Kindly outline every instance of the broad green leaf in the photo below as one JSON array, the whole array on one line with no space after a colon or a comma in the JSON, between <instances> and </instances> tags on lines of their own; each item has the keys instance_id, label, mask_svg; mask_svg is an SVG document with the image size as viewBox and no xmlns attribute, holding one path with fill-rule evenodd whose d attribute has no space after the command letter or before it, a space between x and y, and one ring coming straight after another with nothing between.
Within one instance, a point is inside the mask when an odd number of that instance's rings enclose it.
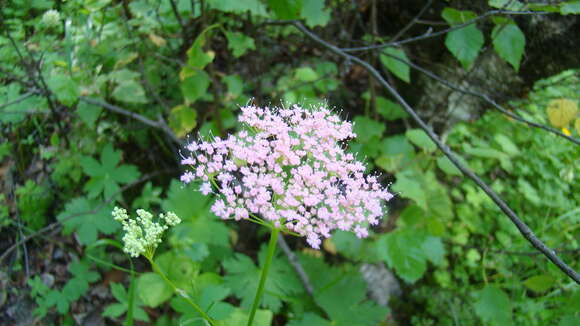
<instances>
[{"instance_id":1,"label":"broad green leaf","mask_svg":"<svg viewBox=\"0 0 580 326\"><path fill-rule=\"evenodd\" d=\"M233 312L229 317L229 318L223 321L223 325L247 325L248 320L249 316L248 312L245 311L237 307ZM253 323L253 326L271 326L273 318L273 314L272 311L259 309L256 312Z\"/></svg>"},{"instance_id":2,"label":"broad green leaf","mask_svg":"<svg viewBox=\"0 0 580 326\"><path fill-rule=\"evenodd\" d=\"M492 31L493 46L498 55L513 66L516 71L518 71L521 60L523 56L526 42L524 34L514 22L506 24L496 24Z\"/></svg>"},{"instance_id":3,"label":"broad green leaf","mask_svg":"<svg viewBox=\"0 0 580 326\"><path fill-rule=\"evenodd\" d=\"M64 233L69 234L74 231L77 235L80 243L86 245L92 244L96 241L98 233L111 234L119 228L119 223L113 220L110 214L112 209L111 205L103 205L99 202L80 197L72 200L65 205L65 210L58 215L57 219L63 223L64 227Z\"/></svg>"},{"instance_id":4,"label":"broad green leaf","mask_svg":"<svg viewBox=\"0 0 580 326\"><path fill-rule=\"evenodd\" d=\"M518 155L520 154L520 150L518 148L511 139L507 136L503 134L495 134L494 139L501 147L504 152L512 156Z\"/></svg>"},{"instance_id":5,"label":"broad green leaf","mask_svg":"<svg viewBox=\"0 0 580 326\"><path fill-rule=\"evenodd\" d=\"M80 101L77 107L76 112L80 118L89 128L95 128L95 123L102 111L101 107L84 102L85 101Z\"/></svg>"},{"instance_id":6,"label":"broad green leaf","mask_svg":"<svg viewBox=\"0 0 580 326\"><path fill-rule=\"evenodd\" d=\"M477 17L477 16L474 12L466 10L464 11L458 10L450 7L446 7L443 11L442 13L442 17L451 25L460 24L464 23Z\"/></svg>"},{"instance_id":7,"label":"broad green leaf","mask_svg":"<svg viewBox=\"0 0 580 326\"><path fill-rule=\"evenodd\" d=\"M242 79L237 75L229 75L222 77L222 81L226 84L227 88L227 92L226 99L234 99L238 97L243 94L243 90L244 84Z\"/></svg>"},{"instance_id":8,"label":"broad green leaf","mask_svg":"<svg viewBox=\"0 0 580 326\"><path fill-rule=\"evenodd\" d=\"M167 300L173 295L173 291L171 287L164 281L162 277L157 274L153 273L144 273L139 276L137 280L137 286L136 290L139 297L143 302L146 305L150 307L156 307Z\"/></svg>"},{"instance_id":9,"label":"broad green leaf","mask_svg":"<svg viewBox=\"0 0 580 326\"><path fill-rule=\"evenodd\" d=\"M127 103L147 103L147 99L143 88L140 83L135 80L126 80L119 83L115 88L112 94L113 98L120 101Z\"/></svg>"},{"instance_id":10,"label":"broad green leaf","mask_svg":"<svg viewBox=\"0 0 580 326\"><path fill-rule=\"evenodd\" d=\"M299 19L302 11L303 1L301 0L268 0L268 4L269 6L275 14L276 18L284 20L288 20Z\"/></svg>"},{"instance_id":11,"label":"broad green leaf","mask_svg":"<svg viewBox=\"0 0 580 326\"><path fill-rule=\"evenodd\" d=\"M356 138L358 142L364 143L368 142L374 137L381 137L386 128L384 124L364 116L356 116L354 119L354 124L353 128L354 132L357 136Z\"/></svg>"},{"instance_id":12,"label":"broad green leaf","mask_svg":"<svg viewBox=\"0 0 580 326\"><path fill-rule=\"evenodd\" d=\"M232 52L235 58L237 58L245 54L249 50L255 50L255 46L254 39L251 37L239 32L232 32L226 31L225 34L228 41L228 47Z\"/></svg>"},{"instance_id":13,"label":"broad green leaf","mask_svg":"<svg viewBox=\"0 0 580 326\"><path fill-rule=\"evenodd\" d=\"M311 82L316 81L319 77L317 73L310 67L301 67L296 69L294 74L295 78L303 82Z\"/></svg>"},{"instance_id":14,"label":"broad green leaf","mask_svg":"<svg viewBox=\"0 0 580 326\"><path fill-rule=\"evenodd\" d=\"M503 10L507 10L518 11L525 9L525 5L519 1L515 0L489 0L488 3L491 7L498 8Z\"/></svg>"},{"instance_id":15,"label":"broad green leaf","mask_svg":"<svg viewBox=\"0 0 580 326\"><path fill-rule=\"evenodd\" d=\"M187 58L188 58L186 67L197 71L198 70L204 69L206 65L213 61L215 54L212 52L205 52L202 47L205 45L207 33L211 30L218 27L220 25L214 24L204 29L197 37L187 52Z\"/></svg>"},{"instance_id":16,"label":"broad green leaf","mask_svg":"<svg viewBox=\"0 0 580 326\"><path fill-rule=\"evenodd\" d=\"M204 96L210 84L210 77L206 72L202 70L198 70L190 75L181 82L181 90L187 104L192 103Z\"/></svg>"},{"instance_id":17,"label":"broad green leaf","mask_svg":"<svg viewBox=\"0 0 580 326\"><path fill-rule=\"evenodd\" d=\"M210 199L199 191L199 184L194 184L184 185L180 182L174 179L172 179L167 192L167 198L163 201L162 206L163 210L167 211L171 211L178 215L184 222L193 221L204 216L212 216L209 210L210 203Z\"/></svg>"},{"instance_id":18,"label":"broad green leaf","mask_svg":"<svg viewBox=\"0 0 580 326\"><path fill-rule=\"evenodd\" d=\"M449 218L453 216L451 205L451 201L445 187L439 183L435 176L434 171L428 171L424 173L419 173L414 169L408 169L396 174L397 179L396 183L392 186L393 191L399 192L400 196L407 198L413 199L423 210L431 215L442 218Z\"/></svg>"},{"instance_id":19,"label":"broad green leaf","mask_svg":"<svg viewBox=\"0 0 580 326\"><path fill-rule=\"evenodd\" d=\"M111 292L115 299L119 302L110 305L106 307L103 313L103 316L112 317L116 318L122 315L127 312L129 305L129 296L123 285L119 283L110 283L111 288ZM133 300L132 308L132 316L139 320L144 321L149 321L148 316L143 309L139 307L142 303L138 297L136 297L136 300Z\"/></svg>"},{"instance_id":20,"label":"broad green leaf","mask_svg":"<svg viewBox=\"0 0 580 326\"><path fill-rule=\"evenodd\" d=\"M408 117L408 115L403 109L400 105L381 96L377 96L376 101L376 105L377 111L384 119L388 121L392 121L403 118Z\"/></svg>"},{"instance_id":21,"label":"broad green leaf","mask_svg":"<svg viewBox=\"0 0 580 326\"><path fill-rule=\"evenodd\" d=\"M576 0L574 1L569 1L565 3L561 6L560 13L564 15L573 14L580 14L580 0Z\"/></svg>"},{"instance_id":22,"label":"broad green leaf","mask_svg":"<svg viewBox=\"0 0 580 326\"><path fill-rule=\"evenodd\" d=\"M449 32L446 37L445 44L449 50L461 63L465 70L469 70L476 59L484 43L484 38L482 33L474 24Z\"/></svg>"},{"instance_id":23,"label":"broad green leaf","mask_svg":"<svg viewBox=\"0 0 580 326\"><path fill-rule=\"evenodd\" d=\"M436 265L441 265L443 262L445 254L445 249L442 241L440 237L428 236L422 244L422 248L425 254L427 259Z\"/></svg>"},{"instance_id":24,"label":"broad green leaf","mask_svg":"<svg viewBox=\"0 0 580 326\"><path fill-rule=\"evenodd\" d=\"M333 324L329 321L313 313L309 312L307 312L299 319L294 319L290 321L287 325L288 326L332 326Z\"/></svg>"},{"instance_id":25,"label":"broad green leaf","mask_svg":"<svg viewBox=\"0 0 580 326\"><path fill-rule=\"evenodd\" d=\"M234 258L230 258L223 262L223 266L226 271L225 281L224 285L232 290L235 296L241 299L241 307L248 309L253 301L258 285L261 271L248 256L237 253ZM298 293L302 290L302 286L290 265L284 260L278 257L274 257L271 264L268 277L265 286L265 292L261 302L261 307L266 307L274 312L278 312L282 305L281 297L287 296ZM266 254L266 246L262 246L259 255L260 266L263 266Z\"/></svg>"},{"instance_id":26,"label":"broad green leaf","mask_svg":"<svg viewBox=\"0 0 580 326\"><path fill-rule=\"evenodd\" d=\"M383 65L396 76L402 80L408 83L410 82L410 67L405 63L403 61L409 61L403 49L390 47L383 50L380 56L380 59ZM395 59L397 58L404 60L402 61Z\"/></svg>"},{"instance_id":27,"label":"broad green leaf","mask_svg":"<svg viewBox=\"0 0 580 326\"><path fill-rule=\"evenodd\" d=\"M405 136L414 144L419 147L428 152L432 152L437 149L436 145L426 133L426 132L421 129L411 129L406 131Z\"/></svg>"},{"instance_id":28,"label":"broad green leaf","mask_svg":"<svg viewBox=\"0 0 580 326\"><path fill-rule=\"evenodd\" d=\"M473 304L477 315L486 323L493 325L511 325L512 317L512 311L510 299L504 291L492 285L488 285L481 290L474 293L477 300Z\"/></svg>"},{"instance_id":29,"label":"broad green leaf","mask_svg":"<svg viewBox=\"0 0 580 326\"><path fill-rule=\"evenodd\" d=\"M528 288L534 291L539 293L544 292L550 289L554 285L556 281L554 277L548 274L542 274L531 277L524 281L524 285Z\"/></svg>"},{"instance_id":30,"label":"broad green leaf","mask_svg":"<svg viewBox=\"0 0 580 326\"><path fill-rule=\"evenodd\" d=\"M329 21L331 16L331 12L329 9L325 9L325 0L307 0L303 2L301 10L301 18L305 19L306 25L310 27L321 26L325 26Z\"/></svg>"},{"instance_id":31,"label":"broad green leaf","mask_svg":"<svg viewBox=\"0 0 580 326\"><path fill-rule=\"evenodd\" d=\"M379 241L378 253L382 258L392 268L394 268L398 275L404 280L409 283L413 283L422 277L426 270L427 266L426 257L423 248L424 237L419 236L410 230L399 230L383 235Z\"/></svg>"},{"instance_id":32,"label":"broad green leaf","mask_svg":"<svg viewBox=\"0 0 580 326\"><path fill-rule=\"evenodd\" d=\"M58 74L50 76L47 81L48 86L50 89L56 96L59 101L66 106L71 106L76 103L80 95L80 90L78 85L70 76L62 74Z\"/></svg>"},{"instance_id":33,"label":"broad green leaf","mask_svg":"<svg viewBox=\"0 0 580 326\"><path fill-rule=\"evenodd\" d=\"M197 111L185 105L179 105L171 109L169 117L169 125L174 132L175 132L176 136L180 138L185 136L195 128L197 124Z\"/></svg>"},{"instance_id":34,"label":"broad green leaf","mask_svg":"<svg viewBox=\"0 0 580 326\"><path fill-rule=\"evenodd\" d=\"M246 0L242 1L222 0L211 0L207 2L209 8L232 13L243 14L249 11L252 14L257 16L268 17L266 6L259 0Z\"/></svg>"},{"instance_id":35,"label":"broad green leaf","mask_svg":"<svg viewBox=\"0 0 580 326\"><path fill-rule=\"evenodd\" d=\"M446 174L459 176L462 175L461 171L445 156L441 156L437 158L437 165L440 169L446 173Z\"/></svg>"},{"instance_id":36,"label":"broad green leaf","mask_svg":"<svg viewBox=\"0 0 580 326\"><path fill-rule=\"evenodd\" d=\"M89 175L92 178L84 185L84 190L87 191L90 198L94 198L103 193L106 199L112 198L120 195L119 193L120 189L119 184L126 184L135 180L141 175L134 165L123 165L117 166L121 158L121 151L115 151L110 143L103 148L101 155L101 162L96 161L93 157L83 156L80 161L82 167L85 174Z\"/></svg>"},{"instance_id":37,"label":"broad green leaf","mask_svg":"<svg viewBox=\"0 0 580 326\"><path fill-rule=\"evenodd\" d=\"M94 12L98 11L102 9L106 6L112 1L110 0L85 0L84 3L85 8L92 12Z\"/></svg>"}]
</instances>

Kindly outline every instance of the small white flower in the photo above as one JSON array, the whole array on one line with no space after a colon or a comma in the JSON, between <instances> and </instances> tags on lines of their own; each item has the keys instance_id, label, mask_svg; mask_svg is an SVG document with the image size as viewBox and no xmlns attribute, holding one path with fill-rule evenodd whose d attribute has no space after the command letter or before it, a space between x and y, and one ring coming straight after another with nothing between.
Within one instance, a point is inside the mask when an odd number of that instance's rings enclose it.
<instances>
[{"instance_id":1,"label":"small white flower","mask_svg":"<svg viewBox=\"0 0 580 326\"><path fill-rule=\"evenodd\" d=\"M59 25L61 20L60 13L56 10L52 9L47 11L43 14L43 16L41 21L45 26L50 27L54 27Z\"/></svg>"}]
</instances>

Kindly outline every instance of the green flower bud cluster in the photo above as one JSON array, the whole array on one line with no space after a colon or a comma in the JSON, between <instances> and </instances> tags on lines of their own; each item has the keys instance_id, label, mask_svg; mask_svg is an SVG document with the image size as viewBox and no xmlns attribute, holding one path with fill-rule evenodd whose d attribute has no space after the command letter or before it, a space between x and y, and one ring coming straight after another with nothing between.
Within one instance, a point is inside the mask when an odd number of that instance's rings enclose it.
<instances>
[{"instance_id":1,"label":"green flower bud cluster","mask_svg":"<svg viewBox=\"0 0 580 326\"><path fill-rule=\"evenodd\" d=\"M165 214L160 214L158 219L154 222L153 214L145 210L141 209L136 210L138 216L134 219L130 218L126 210L122 208L115 207L112 212L113 218L122 224L125 234L123 237L124 246L123 250L131 256L136 257L143 254L149 258L152 258L154 252L161 240L163 234L170 226L174 226L180 223L181 219L173 212L168 212Z\"/></svg>"}]
</instances>

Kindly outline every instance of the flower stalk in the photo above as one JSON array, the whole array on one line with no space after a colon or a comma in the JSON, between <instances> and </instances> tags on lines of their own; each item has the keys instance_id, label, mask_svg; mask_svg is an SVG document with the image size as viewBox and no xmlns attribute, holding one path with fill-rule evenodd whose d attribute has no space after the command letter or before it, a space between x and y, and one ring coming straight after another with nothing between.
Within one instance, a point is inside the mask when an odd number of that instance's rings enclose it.
<instances>
[{"instance_id":1,"label":"flower stalk","mask_svg":"<svg viewBox=\"0 0 580 326\"><path fill-rule=\"evenodd\" d=\"M247 326L251 326L253 322L256 312L258 308L265 288L265 284L268 276L269 269L275 253L277 242L278 237L280 230L276 227L271 228L271 232L267 255L266 260L262 269L260 280L250 313L248 320Z\"/></svg>"}]
</instances>

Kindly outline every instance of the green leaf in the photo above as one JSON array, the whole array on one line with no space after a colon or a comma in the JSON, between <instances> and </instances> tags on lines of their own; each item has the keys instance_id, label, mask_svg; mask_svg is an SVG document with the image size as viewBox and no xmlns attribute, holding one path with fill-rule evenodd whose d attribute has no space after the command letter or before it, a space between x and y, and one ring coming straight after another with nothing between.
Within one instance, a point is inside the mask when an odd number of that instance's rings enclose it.
<instances>
[{"instance_id":1,"label":"green leaf","mask_svg":"<svg viewBox=\"0 0 580 326\"><path fill-rule=\"evenodd\" d=\"M307 312L299 319L294 319L290 321L287 325L288 326L332 326L331 322L311 312Z\"/></svg>"},{"instance_id":2,"label":"green leaf","mask_svg":"<svg viewBox=\"0 0 580 326\"><path fill-rule=\"evenodd\" d=\"M226 275L224 278L224 285L232 290L235 296L241 299L241 307L246 309L250 308L257 289L260 277L261 269L256 267L252 260L247 256L238 253L234 257L223 262L223 266L226 271ZM302 286L289 264L285 261L278 257L274 257L271 264L268 277L265 286L265 292L261 302L261 307L266 307L274 312L278 312L282 305L281 297L283 297L298 293L302 290ZM266 252L266 246L262 246L259 256L260 266L264 263Z\"/></svg>"},{"instance_id":3,"label":"green leaf","mask_svg":"<svg viewBox=\"0 0 580 326\"><path fill-rule=\"evenodd\" d=\"M474 293L477 300L473 303L476 314L486 323L494 325L510 325L512 320L512 311L510 298L500 289L492 285L488 285L481 290Z\"/></svg>"},{"instance_id":4,"label":"green leaf","mask_svg":"<svg viewBox=\"0 0 580 326\"><path fill-rule=\"evenodd\" d=\"M295 70L294 74L295 78L303 82L311 82L316 81L319 77L317 73L310 67L300 67Z\"/></svg>"},{"instance_id":5,"label":"green leaf","mask_svg":"<svg viewBox=\"0 0 580 326\"><path fill-rule=\"evenodd\" d=\"M428 152L432 152L437 149L436 144L429 137L424 130L420 129L411 129L406 131L405 136L414 144L419 147Z\"/></svg>"},{"instance_id":6,"label":"green leaf","mask_svg":"<svg viewBox=\"0 0 580 326\"><path fill-rule=\"evenodd\" d=\"M84 4L85 8L92 12L100 11L102 9L106 6L112 1L110 0L85 0L83 4Z\"/></svg>"},{"instance_id":7,"label":"green leaf","mask_svg":"<svg viewBox=\"0 0 580 326\"><path fill-rule=\"evenodd\" d=\"M51 76L47 81L48 86L53 93L54 93L59 101L66 106L71 106L76 103L80 95L80 90L77 84L70 76L62 74L57 74Z\"/></svg>"},{"instance_id":8,"label":"green leaf","mask_svg":"<svg viewBox=\"0 0 580 326\"><path fill-rule=\"evenodd\" d=\"M127 103L147 103L147 99L143 88L140 83L134 80L126 80L119 83L115 88L112 94L113 98L119 101Z\"/></svg>"},{"instance_id":9,"label":"green leaf","mask_svg":"<svg viewBox=\"0 0 580 326\"><path fill-rule=\"evenodd\" d=\"M275 14L276 18L283 20L292 20L301 18L299 15L302 11L303 0L268 0L268 4L269 6Z\"/></svg>"},{"instance_id":10,"label":"green leaf","mask_svg":"<svg viewBox=\"0 0 580 326\"><path fill-rule=\"evenodd\" d=\"M492 31L493 46L498 55L513 66L516 71L518 71L520 63L524 53L525 43L526 45L525 35L514 22L506 24L496 24Z\"/></svg>"},{"instance_id":11,"label":"green leaf","mask_svg":"<svg viewBox=\"0 0 580 326\"><path fill-rule=\"evenodd\" d=\"M512 141L509 137L503 134L495 134L494 139L501 147L503 151L511 156L515 156L519 154L520 154L520 150L518 148Z\"/></svg>"},{"instance_id":12,"label":"green leaf","mask_svg":"<svg viewBox=\"0 0 580 326\"><path fill-rule=\"evenodd\" d=\"M477 17L477 16L474 12L470 11L467 10L463 11L448 7L447 7L442 11L442 16L448 23L452 25L461 24L473 19Z\"/></svg>"},{"instance_id":13,"label":"green leaf","mask_svg":"<svg viewBox=\"0 0 580 326\"><path fill-rule=\"evenodd\" d=\"M525 9L525 5L519 1L515 0L489 0L488 3L491 7L498 8L503 10L520 11Z\"/></svg>"},{"instance_id":14,"label":"green leaf","mask_svg":"<svg viewBox=\"0 0 580 326\"><path fill-rule=\"evenodd\" d=\"M528 288L534 291L539 293L544 292L550 289L554 285L556 281L554 277L548 274L541 274L528 278L525 282L524 280L524 285Z\"/></svg>"},{"instance_id":15,"label":"green leaf","mask_svg":"<svg viewBox=\"0 0 580 326\"><path fill-rule=\"evenodd\" d=\"M380 59L383 65L396 76L402 80L408 83L410 82L410 67L404 62L394 58L398 58L405 61L409 61L403 49L390 47L383 50L380 56Z\"/></svg>"},{"instance_id":16,"label":"green leaf","mask_svg":"<svg viewBox=\"0 0 580 326\"><path fill-rule=\"evenodd\" d=\"M227 91L226 98L236 99L238 97L243 94L243 90L244 86L243 80L237 75L227 75L223 77L222 76L222 81L226 84L227 88Z\"/></svg>"},{"instance_id":17,"label":"green leaf","mask_svg":"<svg viewBox=\"0 0 580 326\"><path fill-rule=\"evenodd\" d=\"M364 116L355 116L354 121L353 131L357 135L356 140L363 143L369 142L373 137L381 137L386 128L384 124Z\"/></svg>"},{"instance_id":18,"label":"green leaf","mask_svg":"<svg viewBox=\"0 0 580 326\"><path fill-rule=\"evenodd\" d=\"M76 112L83 123L84 123L90 128L95 128L95 123L102 111L102 108L98 106L84 102L85 101L80 101L77 107Z\"/></svg>"},{"instance_id":19,"label":"green leaf","mask_svg":"<svg viewBox=\"0 0 580 326\"><path fill-rule=\"evenodd\" d=\"M223 321L223 325L247 325L249 316L248 312L238 308L236 308L233 312L229 317L229 318ZM273 318L273 314L272 311L259 309L256 312L252 326L271 326Z\"/></svg>"},{"instance_id":20,"label":"green leaf","mask_svg":"<svg viewBox=\"0 0 580 326\"><path fill-rule=\"evenodd\" d=\"M137 280L137 294L144 304L150 307L156 307L167 300L173 295L173 291L171 287L164 281L162 277L157 274L153 273L145 273L141 274Z\"/></svg>"},{"instance_id":21,"label":"green leaf","mask_svg":"<svg viewBox=\"0 0 580 326\"><path fill-rule=\"evenodd\" d=\"M103 205L99 202L80 197L72 200L65 205L65 210L57 216L57 219L63 223L64 227L64 233L69 234L74 231L77 235L80 243L86 245L92 244L96 241L98 233L111 234L118 229L119 224L113 220L110 214L112 207L109 205Z\"/></svg>"},{"instance_id":22,"label":"green leaf","mask_svg":"<svg viewBox=\"0 0 580 326\"><path fill-rule=\"evenodd\" d=\"M301 11L301 17L305 19L306 25L310 27L321 26L325 26L329 22L331 13L330 9L325 9L325 0L308 0L303 3Z\"/></svg>"},{"instance_id":23,"label":"green leaf","mask_svg":"<svg viewBox=\"0 0 580 326\"><path fill-rule=\"evenodd\" d=\"M238 14L243 14L249 11L252 14L257 16L268 17L267 11L265 5L258 0L246 0L242 1L222 0L213 0L207 2L208 7L219 10L225 12L237 13Z\"/></svg>"},{"instance_id":24,"label":"green leaf","mask_svg":"<svg viewBox=\"0 0 580 326\"><path fill-rule=\"evenodd\" d=\"M462 172L451 162L447 156L441 156L437 158L437 166L448 175L454 175L458 176L462 175Z\"/></svg>"},{"instance_id":25,"label":"green leaf","mask_svg":"<svg viewBox=\"0 0 580 326\"><path fill-rule=\"evenodd\" d=\"M403 109L400 105L381 96L376 96L376 103L377 111L385 120L389 121L393 121L398 119L405 118L409 116Z\"/></svg>"},{"instance_id":26,"label":"green leaf","mask_svg":"<svg viewBox=\"0 0 580 326\"><path fill-rule=\"evenodd\" d=\"M410 230L398 230L382 236L378 247L379 254L388 264L392 268L394 268L398 275L408 283L413 283L422 277L426 270L427 265L426 258L423 248L424 238L419 236Z\"/></svg>"},{"instance_id":27,"label":"green leaf","mask_svg":"<svg viewBox=\"0 0 580 326\"><path fill-rule=\"evenodd\" d=\"M119 184L127 184L137 179L141 175L134 165L124 165L116 166L120 161L122 155L121 151L115 151L111 144L107 144L101 153L101 162L96 161L93 157L83 156L80 161L84 172L92 178L85 184L84 190L87 191L90 198L94 198L103 193L106 199L113 198L119 196L120 189Z\"/></svg>"},{"instance_id":28,"label":"green leaf","mask_svg":"<svg viewBox=\"0 0 580 326\"><path fill-rule=\"evenodd\" d=\"M205 71L201 70L197 70L181 81L181 90L185 100L186 104L192 103L200 98L205 95L210 84L210 77Z\"/></svg>"},{"instance_id":29,"label":"green leaf","mask_svg":"<svg viewBox=\"0 0 580 326\"><path fill-rule=\"evenodd\" d=\"M442 241L440 237L428 236L422 244L422 248L426 256L426 258L434 264L439 266L443 264L445 253L445 249Z\"/></svg>"},{"instance_id":30,"label":"green leaf","mask_svg":"<svg viewBox=\"0 0 580 326\"><path fill-rule=\"evenodd\" d=\"M129 304L129 298L128 294L123 285L116 283L110 283L112 293L114 297L119 303L115 303L110 305L106 307L103 313L103 316L111 317L116 318L124 314L128 310ZM143 309L139 307L142 303L140 301L138 297L137 300L134 300L132 306L132 316L139 320L145 321L149 321L148 316Z\"/></svg>"},{"instance_id":31,"label":"green leaf","mask_svg":"<svg viewBox=\"0 0 580 326\"><path fill-rule=\"evenodd\" d=\"M445 45L449 50L461 63L465 70L469 70L476 59L484 43L483 33L474 25L470 25L457 30L452 31L446 35Z\"/></svg>"},{"instance_id":32,"label":"green leaf","mask_svg":"<svg viewBox=\"0 0 580 326\"><path fill-rule=\"evenodd\" d=\"M199 191L199 184L194 184L184 185L180 182L174 179L172 179L167 192L167 198L163 201L162 206L163 210L167 211L171 211L178 215L184 222L193 221L204 216L212 216L209 210L210 204L210 199Z\"/></svg>"},{"instance_id":33,"label":"green leaf","mask_svg":"<svg viewBox=\"0 0 580 326\"><path fill-rule=\"evenodd\" d=\"M225 34L228 41L228 47L232 52L235 58L237 58L245 54L249 50L255 50L255 46L254 39L251 37L239 32L230 32L226 31Z\"/></svg>"},{"instance_id":34,"label":"green leaf","mask_svg":"<svg viewBox=\"0 0 580 326\"><path fill-rule=\"evenodd\" d=\"M197 124L197 111L185 105L179 105L171 109L169 117L169 125L171 129L175 132L176 136L180 138L185 136L195 128Z\"/></svg>"},{"instance_id":35,"label":"green leaf","mask_svg":"<svg viewBox=\"0 0 580 326\"><path fill-rule=\"evenodd\" d=\"M219 26L218 24L214 24L204 29L198 36L187 51L187 58L188 58L186 67L196 71L204 69L206 65L213 61L215 54L212 52L204 52L203 47L206 41L206 36L209 31Z\"/></svg>"},{"instance_id":36,"label":"green leaf","mask_svg":"<svg viewBox=\"0 0 580 326\"><path fill-rule=\"evenodd\" d=\"M561 6L560 13L564 15L573 14L580 14L580 0L575 0L577 1L569 1L565 3Z\"/></svg>"}]
</instances>

